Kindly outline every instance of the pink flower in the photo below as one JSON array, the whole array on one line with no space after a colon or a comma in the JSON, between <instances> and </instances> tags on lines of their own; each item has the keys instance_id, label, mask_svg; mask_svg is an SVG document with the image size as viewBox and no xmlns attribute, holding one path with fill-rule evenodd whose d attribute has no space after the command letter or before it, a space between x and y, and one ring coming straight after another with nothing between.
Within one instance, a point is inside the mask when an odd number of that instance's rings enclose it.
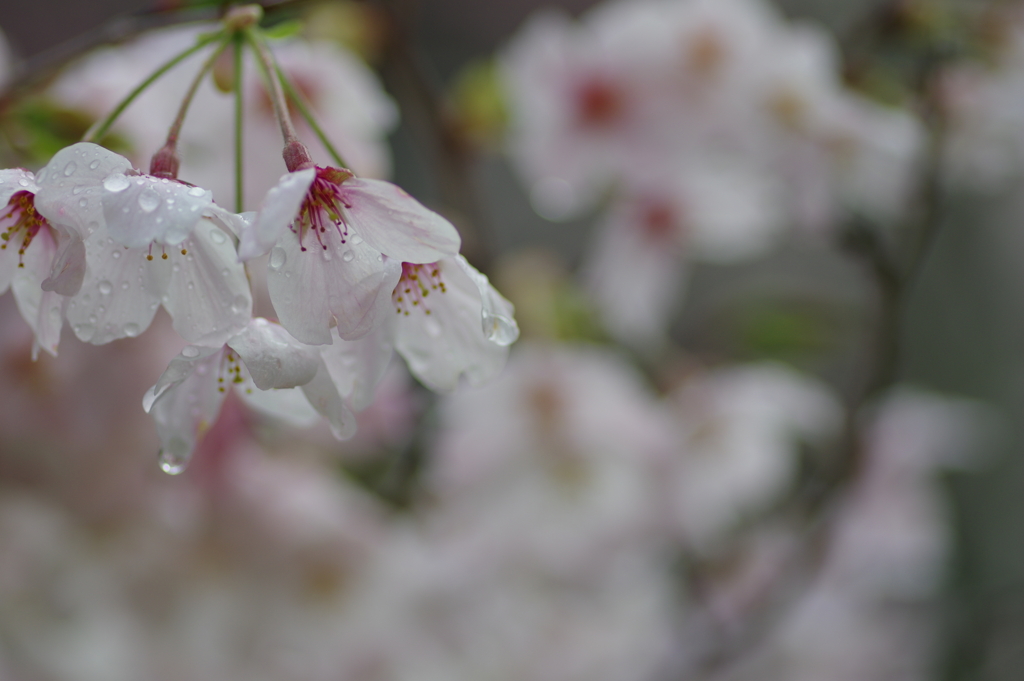
<instances>
[{"instance_id":1,"label":"pink flower","mask_svg":"<svg viewBox=\"0 0 1024 681\"><path fill-rule=\"evenodd\" d=\"M364 335L384 320L391 294L401 276L401 262L430 263L458 253L460 237L450 222L423 206L398 187L383 181L355 178L348 170L309 166L288 174L268 193L252 227L244 231L238 253L244 261L269 252L268 289L281 323L298 339L309 344L330 344L333 326L341 339L350 340Z\"/></svg>"}]
</instances>

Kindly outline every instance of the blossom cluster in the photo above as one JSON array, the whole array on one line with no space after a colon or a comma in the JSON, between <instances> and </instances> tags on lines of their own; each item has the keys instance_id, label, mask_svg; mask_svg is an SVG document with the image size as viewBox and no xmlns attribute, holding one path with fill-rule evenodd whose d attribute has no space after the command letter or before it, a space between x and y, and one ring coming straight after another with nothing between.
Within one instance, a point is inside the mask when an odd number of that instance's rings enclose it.
<instances>
[{"instance_id":1,"label":"blossom cluster","mask_svg":"<svg viewBox=\"0 0 1024 681\"><path fill-rule=\"evenodd\" d=\"M906 111L880 105L846 88L839 79L837 50L831 35L816 27L788 22L763 0L643 0L600 3L577 21L553 10L534 15L499 55L511 123L506 147L539 212L552 219L564 219L601 205L605 208L599 234L589 250L583 272L608 331L624 343L650 345L660 342L685 281L687 262L735 263L765 254L792 230L832 237L850 212L890 222L902 213L924 139L917 119Z\"/></svg>"},{"instance_id":2,"label":"blossom cluster","mask_svg":"<svg viewBox=\"0 0 1024 681\"><path fill-rule=\"evenodd\" d=\"M172 146L169 157L156 154L149 174L136 170L127 158L87 141L61 149L37 174L23 169L0 170L0 238L0 292L11 287L22 315L35 332L35 347L56 356L65 320L80 341L98 345L144 333L161 307L169 314L175 331L187 344L143 399L144 409L153 416L162 445L161 466L168 472L181 472L231 389L257 409L304 422L313 411L325 417L337 438L351 437L355 427L353 413L368 406L394 351L405 357L413 374L434 390L453 390L463 376L476 385L496 375L518 333L511 305L459 254L460 238L453 225L390 183L356 176L350 169L316 166L302 144L293 139L285 160L303 158L267 192L258 211L238 215L221 207L208 189L177 179L178 163ZM254 299L268 295L274 320L253 314ZM256 288L248 268L264 266L266 292Z\"/></svg>"}]
</instances>

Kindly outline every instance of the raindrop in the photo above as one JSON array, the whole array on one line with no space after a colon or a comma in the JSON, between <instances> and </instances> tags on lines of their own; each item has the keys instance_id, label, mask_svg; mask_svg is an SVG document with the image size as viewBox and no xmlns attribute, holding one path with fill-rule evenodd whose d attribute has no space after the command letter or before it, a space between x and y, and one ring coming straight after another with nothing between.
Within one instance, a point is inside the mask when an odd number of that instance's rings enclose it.
<instances>
[{"instance_id":1,"label":"raindrop","mask_svg":"<svg viewBox=\"0 0 1024 681\"><path fill-rule=\"evenodd\" d=\"M187 467L189 456L189 447L187 443L180 438L173 438L168 443L166 449L161 449L158 455L158 459L159 465L162 471L170 475L177 475L183 472Z\"/></svg>"},{"instance_id":2,"label":"raindrop","mask_svg":"<svg viewBox=\"0 0 1024 681\"><path fill-rule=\"evenodd\" d=\"M122 282L121 287L122 290L128 290L130 286L130 284L127 280Z\"/></svg>"},{"instance_id":3,"label":"raindrop","mask_svg":"<svg viewBox=\"0 0 1024 681\"><path fill-rule=\"evenodd\" d=\"M114 250L111 255L113 259L119 259L121 256L121 251L119 250Z\"/></svg>"},{"instance_id":4,"label":"raindrop","mask_svg":"<svg viewBox=\"0 0 1024 681\"><path fill-rule=\"evenodd\" d=\"M228 277L230 274L230 273L229 269L225 268L221 271L222 276L224 277Z\"/></svg>"},{"instance_id":5,"label":"raindrop","mask_svg":"<svg viewBox=\"0 0 1024 681\"><path fill-rule=\"evenodd\" d=\"M88 319L89 319L90 324L96 324L99 318L95 315L90 315Z\"/></svg>"},{"instance_id":6,"label":"raindrop","mask_svg":"<svg viewBox=\"0 0 1024 681\"><path fill-rule=\"evenodd\" d=\"M176 201L172 198L167 198L166 201L165 201L168 206L173 206L175 202Z\"/></svg>"},{"instance_id":7,"label":"raindrop","mask_svg":"<svg viewBox=\"0 0 1024 681\"><path fill-rule=\"evenodd\" d=\"M218 228L213 228L210 232L210 237L212 241L216 244L223 244L226 240L226 236L223 231Z\"/></svg>"},{"instance_id":8,"label":"raindrop","mask_svg":"<svg viewBox=\"0 0 1024 681\"><path fill-rule=\"evenodd\" d=\"M103 181L103 186L108 192L117 193L123 191L130 186L130 182L126 176L122 174L112 174Z\"/></svg>"},{"instance_id":9,"label":"raindrop","mask_svg":"<svg viewBox=\"0 0 1024 681\"><path fill-rule=\"evenodd\" d=\"M100 163L98 159L93 161L89 164L89 168L93 170L97 169Z\"/></svg>"},{"instance_id":10,"label":"raindrop","mask_svg":"<svg viewBox=\"0 0 1024 681\"><path fill-rule=\"evenodd\" d=\"M356 234L351 237L351 243L354 245L358 245L362 243L364 239L360 236Z\"/></svg>"},{"instance_id":11,"label":"raindrop","mask_svg":"<svg viewBox=\"0 0 1024 681\"><path fill-rule=\"evenodd\" d=\"M112 284L108 281L105 280L98 283L98 288L101 294L106 295L110 294L112 290Z\"/></svg>"},{"instance_id":12,"label":"raindrop","mask_svg":"<svg viewBox=\"0 0 1024 681\"><path fill-rule=\"evenodd\" d=\"M181 268L179 264L177 263L175 263L172 268L173 272L179 272Z\"/></svg>"},{"instance_id":13,"label":"raindrop","mask_svg":"<svg viewBox=\"0 0 1024 681\"><path fill-rule=\"evenodd\" d=\"M200 354L200 350L195 346L189 346L185 347L181 352L181 355L186 358L196 358Z\"/></svg>"},{"instance_id":14,"label":"raindrop","mask_svg":"<svg viewBox=\"0 0 1024 681\"><path fill-rule=\"evenodd\" d=\"M354 253L350 250L346 250L342 256L342 260L346 262L351 262L354 258Z\"/></svg>"},{"instance_id":15,"label":"raindrop","mask_svg":"<svg viewBox=\"0 0 1024 681\"><path fill-rule=\"evenodd\" d=\"M519 337L519 329L515 321L506 317L499 315L492 315L485 311L482 311L482 315L483 331L486 338L499 346L506 346L512 344Z\"/></svg>"},{"instance_id":16,"label":"raindrop","mask_svg":"<svg viewBox=\"0 0 1024 681\"><path fill-rule=\"evenodd\" d=\"M199 187L193 187L187 192L189 196L198 197L202 197L206 194L205 190Z\"/></svg>"},{"instance_id":17,"label":"raindrop","mask_svg":"<svg viewBox=\"0 0 1024 681\"><path fill-rule=\"evenodd\" d=\"M140 332L140 327L136 324L132 323L128 323L124 325L123 330L124 335L128 337L134 337L138 336Z\"/></svg>"},{"instance_id":18,"label":"raindrop","mask_svg":"<svg viewBox=\"0 0 1024 681\"><path fill-rule=\"evenodd\" d=\"M72 190L72 194L74 195L78 195L79 194L85 190L85 186L75 186Z\"/></svg>"},{"instance_id":19,"label":"raindrop","mask_svg":"<svg viewBox=\"0 0 1024 681\"><path fill-rule=\"evenodd\" d=\"M286 263L286 253L284 249L280 247L275 247L271 252L269 260L269 267L274 270L280 269Z\"/></svg>"},{"instance_id":20,"label":"raindrop","mask_svg":"<svg viewBox=\"0 0 1024 681\"><path fill-rule=\"evenodd\" d=\"M160 197L152 188L148 187L138 196L138 202L139 206L144 212L151 213L160 205Z\"/></svg>"},{"instance_id":21,"label":"raindrop","mask_svg":"<svg viewBox=\"0 0 1024 681\"><path fill-rule=\"evenodd\" d=\"M230 305L231 311L235 314L239 314L244 312L249 308L250 304L249 299L245 296L239 293L233 300Z\"/></svg>"},{"instance_id":22,"label":"raindrop","mask_svg":"<svg viewBox=\"0 0 1024 681\"><path fill-rule=\"evenodd\" d=\"M18 184L23 187L27 187L29 186L29 182L26 178L22 178L18 180Z\"/></svg>"},{"instance_id":23,"label":"raindrop","mask_svg":"<svg viewBox=\"0 0 1024 681\"><path fill-rule=\"evenodd\" d=\"M87 207L89 201L85 198L81 198L79 201L79 206L83 208Z\"/></svg>"},{"instance_id":24,"label":"raindrop","mask_svg":"<svg viewBox=\"0 0 1024 681\"><path fill-rule=\"evenodd\" d=\"M73 174L77 169L77 165L74 161L70 161L64 168L63 173L65 176L69 176Z\"/></svg>"},{"instance_id":25,"label":"raindrop","mask_svg":"<svg viewBox=\"0 0 1024 681\"><path fill-rule=\"evenodd\" d=\"M193 290L195 287L194 282L190 281L187 284L187 289L189 290Z\"/></svg>"}]
</instances>

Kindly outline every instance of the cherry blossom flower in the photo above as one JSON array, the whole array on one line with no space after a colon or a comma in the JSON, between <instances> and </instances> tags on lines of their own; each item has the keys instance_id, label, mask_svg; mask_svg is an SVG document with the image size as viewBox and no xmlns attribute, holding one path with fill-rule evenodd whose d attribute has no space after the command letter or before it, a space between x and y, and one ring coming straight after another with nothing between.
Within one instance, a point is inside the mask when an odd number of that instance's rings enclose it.
<instances>
[{"instance_id":1,"label":"cherry blossom flower","mask_svg":"<svg viewBox=\"0 0 1024 681\"><path fill-rule=\"evenodd\" d=\"M244 329L219 348L186 346L145 396L143 406L154 419L162 446L161 465L166 472L177 473L184 470L198 441L215 420L228 390L235 387L244 400L258 409L291 420L305 422L310 406L327 418L336 436L343 439L354 433L354 418L330 380L315 349L297 342L281 326L256 317ZM309 402L304 404L301 397L289 389L300 386Z\"/></svg>"},{"instance_id":2,"label":"cherry blossom flower","mask_svg":"<svg viewBox=\"0 0 1024 681\"><path fill-rule=\"evenodd\" d=\"M186 341L215 347L242 329L251 317L252 297L242 264L238 263L234 242L244 221L214 204L208 191L165 178L157 178L132 171L128 160L95 144L80 143L59 151L40 173L39 209L49 220L67 222L84 242L86 268L81 290L67 302L66 316L76 335L84 341L99 345L119 338L137 336L148 327L161 304L171 313L175 329Z\"/></svg>"},{"instance_id":3,"label":"cherry blossom flower","mask_svg":"<svg viewBox=\"0 0 1024 681\"><path fill-rule=\"evenodd\" d=\"M0 293L12 288L20 311L35 333L34 358L40 347L56 356L63 320L64 296L73 295L80 289L85 273L85 260L82 239L74 227L68 228L74 223L55 215L61 222L47 220L45 197L41 203L37 195L41 187L32 173L21 169L0 170L0 239ZM80 199L88 204L88 199L84 196Z\"/></svg>"},{"instance_id":4,"label":"cherry blossom flower","mask_svg":"<svg viewBox=\"0 0 1024 681\"><path fill-rule=\"evenodd\" d=\"M334 168L306 167L283 176L278 184L269 192L251 228L244 230L238 254L246 260L270 251L268 281L270 296L281 322L297 339L310 344L331 344L331 328L336 327L338 336L346 340L359 338L384 320L391 294L402 275L401 262L428 263L456 254L461 243L457 232L450 222L424 207L398 187L384 181L356 178L349 171Z\"/></svg>"}]
</instances>

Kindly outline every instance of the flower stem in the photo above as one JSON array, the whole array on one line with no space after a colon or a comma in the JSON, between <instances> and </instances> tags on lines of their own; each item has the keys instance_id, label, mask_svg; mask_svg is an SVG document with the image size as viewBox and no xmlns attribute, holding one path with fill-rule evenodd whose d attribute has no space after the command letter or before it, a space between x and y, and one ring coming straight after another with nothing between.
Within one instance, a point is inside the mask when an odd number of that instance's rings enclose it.
<instances>
[{"instance_id":1,"label":"flower stem","mask_svg":"<svg viewBox=\"0 0 1024 681\"><path fill-rule=\"evenodd\" d=\"M329 154L334 162L341 168L349 168L338 151L331 142L321 127L313 114L310 106L301 92L297 90L274 59L274 68L289 97Z\"/></svg>"},{"instance_id":2,"label":"flower stem","mask_svg":"<svg viewBox=\"0 0 1024 681\"><path fill-rule=\"evenodd\" d=\"M267 47L253 28L247 28L243 32L246 39L255 54L257 63L268 89L275 116L280 126L285 145L299 143L298 137L292 122L280 81L276 74L272 57Z\"/></svg>"},{"instance_id":3,"label":"flower stem","mask_svg":"<svg viewBox=\"0 0 1024 681\"><path fill-rule=\"evenodd\" d=\"M233 38L234 48L233 58L234 66L233 80L234 100L234 129L235 137L234 141L235 163L235 211L240 214L243 210L244 200L243 153L243 85L242 71L243 65L243 37L241 33L236 33Z\"/></svg>"},{"instance_id":4,"label":"flower stem","mask_svg":"<svg viewBox=\"0 0 1024 681\"><path fill-rule=\"evenodd\" d=\"M201 83L213 67L214 64L231 40L225 39L214 50L204 63L189 86L181 105L168 133L166 144L172 147L176 146L179 134L188 110Z\"/></svg>"},{"instance_id":5,"label":"flower stem","mask_svg":"<svg viewBox=\"0 0 1024 681\"><path fill-rule=\"evenodd\" d=\"M120 115L134 100L154 82L179 63L202 49L212 42L222 38L223 32L219 32L202 36L198 39L196 44L169 60L159 67L148 77L127 95L108 116L92 126L83 137L81 141L94 142L103 138Z\"/></svg>"}]
</instances>

